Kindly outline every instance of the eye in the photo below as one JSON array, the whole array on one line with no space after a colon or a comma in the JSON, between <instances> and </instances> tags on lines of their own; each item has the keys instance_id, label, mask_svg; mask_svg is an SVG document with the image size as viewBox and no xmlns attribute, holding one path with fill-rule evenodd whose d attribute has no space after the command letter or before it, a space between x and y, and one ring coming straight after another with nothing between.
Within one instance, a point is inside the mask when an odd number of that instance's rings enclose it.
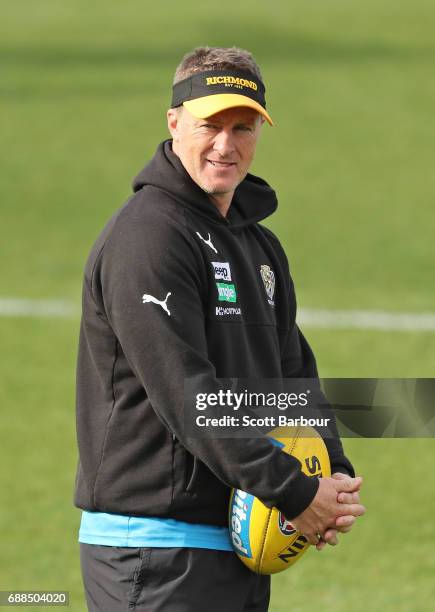
<instances>
[{"instance_id":1,"label":"eye","mask_svg":"<svg viewBox=\"0 0 435 612\"><path fill-rule=\"evenodd\" d=\"M240 126L236 126L236 128L238 131L247 132L251 132L253 131L253 127L248 125L238 125Z\"/></svg>"}]
</instances>

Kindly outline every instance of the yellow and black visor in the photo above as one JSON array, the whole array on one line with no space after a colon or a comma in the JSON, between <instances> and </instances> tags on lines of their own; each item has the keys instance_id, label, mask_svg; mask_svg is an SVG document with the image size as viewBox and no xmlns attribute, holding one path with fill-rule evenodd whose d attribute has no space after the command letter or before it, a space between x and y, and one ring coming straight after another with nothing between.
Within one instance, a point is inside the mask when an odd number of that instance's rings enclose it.
<instances>
[{"instance_id":1,"label":"yellow and black visor","mask_svg":"<svg viewBox=\"0 0 435 612\"><path fill-rule=\"evenodd\" d=\"M197 72L173 86L173 93L171 109L182 105L195 117L204 119L226 109L237 107L248 107L257 111L273 126L272 120L266 110L265 93L265 85L251 73L239 71L225 70L215 71Z\"/></svg>"}]
</instances>

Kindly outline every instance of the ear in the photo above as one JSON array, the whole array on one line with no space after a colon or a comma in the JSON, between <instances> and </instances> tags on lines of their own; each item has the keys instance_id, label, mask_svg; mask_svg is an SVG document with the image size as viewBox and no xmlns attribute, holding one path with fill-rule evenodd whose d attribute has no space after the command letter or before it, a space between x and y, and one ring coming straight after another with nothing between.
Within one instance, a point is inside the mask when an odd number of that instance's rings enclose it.
<instances>
[{"instance_id":1,"label":"ear","mask_svg":"<svg viewBox=\"0 0 435 612\"><path fill-rule=\"evenodd\" d=\"M169 131L174 141L177 142L179 138L179 112L178 108L172 108L167 111L167 122Z\"/></svg>"}]
</instances>

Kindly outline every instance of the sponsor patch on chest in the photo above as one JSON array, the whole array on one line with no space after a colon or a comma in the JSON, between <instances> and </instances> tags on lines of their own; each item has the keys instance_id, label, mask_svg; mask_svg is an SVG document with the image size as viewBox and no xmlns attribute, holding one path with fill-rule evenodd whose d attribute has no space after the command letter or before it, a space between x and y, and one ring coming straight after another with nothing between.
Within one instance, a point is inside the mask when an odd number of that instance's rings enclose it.
<instances>
[{"instance_id":1,"label":"sponsor patch on chest","mask_svg":"<svg viewBox=\"0 0 435 612\"><path fill-rule=\"evenodd\" d=\"M229 262L211 262L214 270L215 279L218 280L231 281L232 279L231 275L231 271Z\"/></svg>"},{"instance_id":2,"label":"sponsor patch on chest","mask_svg":"<svg viewBox=\"0 0 435 612\"><path fill-rule=\"evenodd\" d=\"M239 307L232 307L216 306L215 312L216 316L237 316L241 315L241 308Z\"/></svg>"},{"instance_id":3,"label":"sponsor patch on chest","mask_svg":"<svg viewBox=\"0 0 435 612\"><path fill-rule=\"evenodd\" d=\"M218 301L234 302L238 301L237 300L237 294L236 289L234 284L230 284L218 282L216 284L218 292Z\"/></svg>"}]
</instances>

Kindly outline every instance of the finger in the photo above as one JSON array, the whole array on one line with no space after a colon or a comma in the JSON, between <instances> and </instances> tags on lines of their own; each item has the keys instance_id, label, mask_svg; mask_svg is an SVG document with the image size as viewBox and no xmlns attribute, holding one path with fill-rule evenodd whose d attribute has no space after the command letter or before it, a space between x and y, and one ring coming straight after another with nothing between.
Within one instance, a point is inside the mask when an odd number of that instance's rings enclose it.
<instances>
[{"instance_id":1,"label":"finger","mask_svg":"<svg viewBox=\"0 0 435 612\"><path fill-rule=\"evenodd\" d=\"M347 474L342 473L338 472L334 472L336 473L332 474L332 478L333 478L337 480L342 480L352 478Z\"/></svg>"},{"instance_id":2,"label":"finger","mask_svg":"<svg viewBox=\"0 0 435 612\"><path fill-rule=\"evenodd\" d=\"M360 504L340 504L338 508L338 512L340 516L350 515L355 516L361 516L365 514L366 510L364 506Z\"/></svg>"},{"instance_id":3,"label":"finger","mask_svg":"<svg viewBox=\"0 0 435 612\"><path fill-rule=\"evenodd\" d=\"M316 549L320 551L325 547L327 543L321 535L320 533L317 533L316 536L318 539L317 543L316 544Z\"/></svg>"},{"instance_id":4,"label":"finger","mask_svg":"<svg viewBox=\"0 0 435 612\"><path fill-rule=\"evenodd\" d=\"M337 531L336 529L327 529L321 538L328 544L332 546L336 546L338 544Z\"/></svg>"},{"instance_id":5,"label":"finger","mask_svg":"<svg viewBox=\"0 0 435 612\"><path fill-rule=\"evenodd\" d=\"M316 545L316 549L319 551L324 550L322 549L326 546L326 542L322 539L321 540L320 539Z\"/></svg>"},{"instance_id":6,"label":"finger","mask_svg":"<svg viewBox=\"0 0 435 612\"><path fill-rule=\"evenodd\" d=\"M357 492L350 493L340 492L337 496L337 501L341 503L351 504L360 502L359 493Z\"/></svg>"},{"instance_id":7,"label":"finger","mask_svg":"<svg viewBox=\"0 0 435 612\"><path fill-rule=\"evenodd\" d=\"M360 477L357 483L356 482L353 490L355 491L359 491L361 488L362 484L362 480Z\"/></svg>"},{"instance_id":8,"label":"finger","mask_svg":"<svg viewBox=\"0 0 435 612\"><path fill-rule=\"evenodd\" d=\"M346 527L336 527L338 533L344 534L350 532L352 528L352 526L348 526Z\"/></svg>"},{"instance_id":9,"label":"finger","mask_svg":"<svg viewBox=\"0 0 435 612\"><path fill-rule=\"evenodd\" d=\"M354 478L349 477L347 478L339 478L341 479L334 478L336 487L338 491L350 492L359 491L361 487L362 483L362 478L358 477Z\"/></svg>"},{"instance_id":10,"label":"finger","mask_svg":"<svg viewBox=\"0 0 435 612\"><path fill-rule=\"evenodd\" d=\"M336 487L340 490L348 491L359 490L362 484L362 477L357 477L353 478L349 476L345 477L341 477L344 475L333 474L332 478L335 482Z\"/></svg>"},{"instance_id":11,"label":"finger","mask_svg":"<svg viewBox=\"0 0 435 612\"><path fill-rule=\"evenodd\" d=\"M313 545L317 545L319 543L320 539L317 534L304 534L305 538L309 541L309 543Z\"/></svg>"},{"instance_id":12,"label":"finger","mask_svg":"<svg viewBox=\"0 0 435 612\"><path fill-rule=\"evenodd\" d=\"M349 515L345 516L341 516L336 519L335 526L338 528L351 528L354 523L356 519L356 517L354 516Z\"/></svg>"}]
</instances>

